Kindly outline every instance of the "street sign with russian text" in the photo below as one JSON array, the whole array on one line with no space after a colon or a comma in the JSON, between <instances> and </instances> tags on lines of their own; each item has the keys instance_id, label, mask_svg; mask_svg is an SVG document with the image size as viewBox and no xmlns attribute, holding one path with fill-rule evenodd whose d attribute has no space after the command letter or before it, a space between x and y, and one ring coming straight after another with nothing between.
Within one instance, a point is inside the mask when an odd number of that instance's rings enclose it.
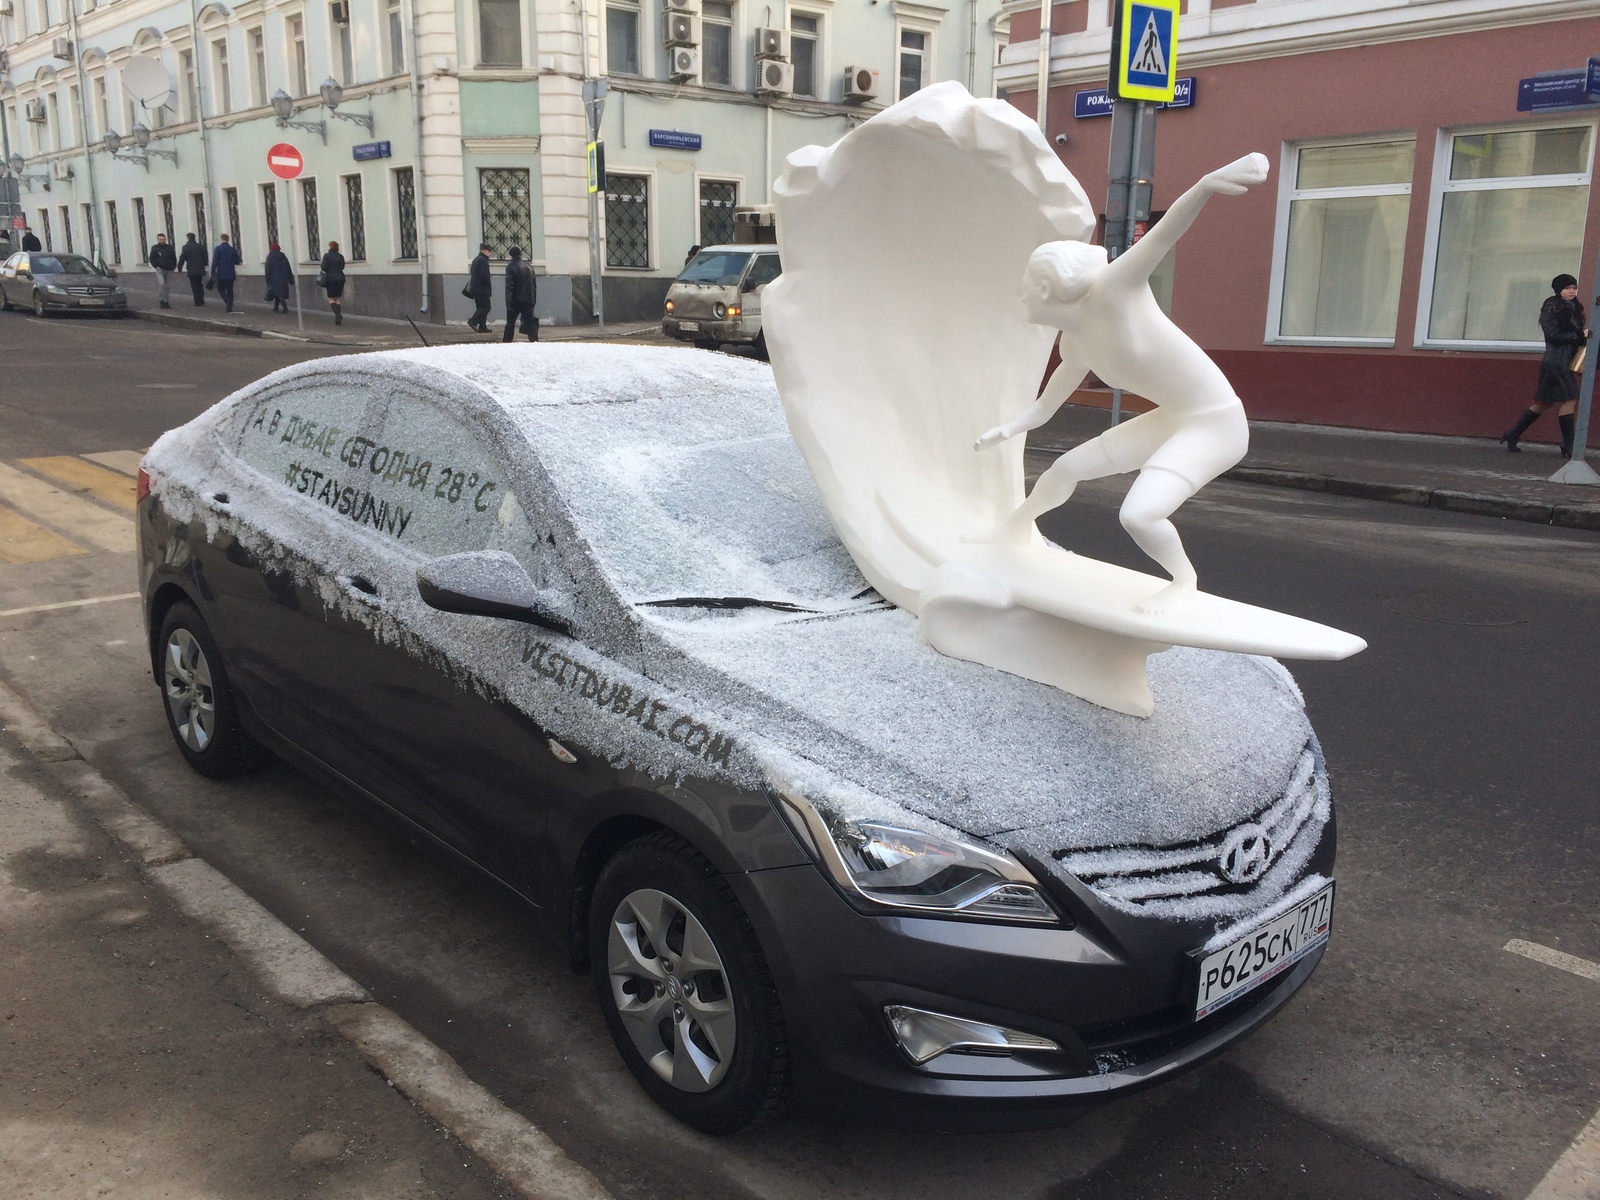
<instances>
[{"instance_id":1,"label":"street sign with russian text","mask_svg":"<svg viewBox=\"0 0 1600 1200\"><path fill-rule=\"evenodd\" d=\"M1176 87L1176 54L1180 0L1120 0L1114 32L1111 90L1112 97L1155 102L1169 102L1174 99Z\"/></svg>"},{"instance_id":2,"label":"street sign with russian text","mask_svg":"<svg viewBox=\"0 0 1600 1200\"><path fill-rule=\"evenodd\" d=\"M391 157L391 142L386 140L353 145L352 156L355 161L366 161Z\"/></svg>"},{"instance_id":3,"label":"street sign with russian text","mask_svg":"<svg viewBox=\"0 0 1600 1200\"><path fill-rule=\"evenodd\" d=\"M665 148L692 151L699 151L702 147L702 134L673 130L649 129L648 134L649 145L654 148Z\"/></svg>"},{"instance_id":4,"label":"street sign with russian text","mask_svg":"<svg viewBox=\"0 0 1600 1200\"><path fill-rule=\"evenodd\" d=\"M1074 117L1080 119L1112 115L1116 103L1107 88L1076 91L1074 98ZM1176 81L1174 100L1156 105L1160 109L1174 109L1192 107L1195 103L1195 77L1183 77Z\"/></svg>"},{"instance_id":5,"label":"street sign with russian text","mask_svg":"<svg viewBox=\"0 0 1600 1200\"><path fill-rule=\"evenodd\" d=\"M290 180L297 178L304 170L304 159L300 152L292 145L285 143L279 143L271 147L267 153L267 164L270 171L279 178Z\"/></svg>"},{"instance_id":6,"label":"street sign with russian text","mask_svg":"<svg viewBox=\"0 0 1600 1200\"><path fill-rule=\"evenodd\" d=\"M1596 61L1591 58L1589 67L1549 72L1519 81L1516 106L1518 112L1537 112L1590 106L1599 98L1590 91L1590 80L1597 77L1593 65Z\"/></svg>"}]
</instances>

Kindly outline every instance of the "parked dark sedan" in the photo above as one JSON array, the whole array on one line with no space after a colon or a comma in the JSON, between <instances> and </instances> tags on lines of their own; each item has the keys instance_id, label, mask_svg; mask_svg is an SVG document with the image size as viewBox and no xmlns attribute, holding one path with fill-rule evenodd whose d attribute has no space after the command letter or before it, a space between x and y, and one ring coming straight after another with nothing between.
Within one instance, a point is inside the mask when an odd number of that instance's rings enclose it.
<instances>
[{"instance_id":1,"label":"parked dark sedan","mask_svg":"<svg viewBox=\"0 0 1600 1200\"><path fill-rule=\"evenodd\" d=\"M933 1120L1039 1121L1077 1103L1163 1079L1229 1044L1281 1008L1319 962L1331 922L1334 825L1323 759L1292 678L1272 660L1180 648L1150 660L1157 714L1138 721L1016 676L939 655L920 638L915 618L872 593L830 525L764 364L688 349L559 344L404 351L321 360L268 376L159 440L140 470L139 569L154 670L178 750L205 775L234 776L275 752L492 876L525 899L595 987L620 1052L640 1084L671 1113L705 1131L729 1132L777 1111L793 1093Z\"/></svg>"},{"instance_id":2,"label":"parked dark sedan","mask_svg":"<svg viewBox=\"0 0 1600 1200\"><path fill-rule=\"evenodd\" d=\"M127 293L115 277L80 255L22 251L13 254L0 263L0 308L9 311L16 307L30 307L38 317L58 309L109 311L121 315L127 311Z\"/></svg>"}]
</instances>

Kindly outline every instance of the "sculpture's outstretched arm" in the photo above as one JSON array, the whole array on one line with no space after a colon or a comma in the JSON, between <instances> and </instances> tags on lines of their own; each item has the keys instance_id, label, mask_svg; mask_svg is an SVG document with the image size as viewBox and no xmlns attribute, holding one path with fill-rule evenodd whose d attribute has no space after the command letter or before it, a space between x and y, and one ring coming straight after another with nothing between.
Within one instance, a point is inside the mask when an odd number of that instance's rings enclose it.
<instances>
[{"instance_id":1,"label":"sculpture's outstretched arm","mask_svg":"<svg viewBox=\"0 0 1600 1200\"><path fill-rule=\"evenodd\" d=\"M1175 201L1162 218L1138 241L1108 266L1105 278L1127 286L1143 286L1165 256L1190 227L1212 194L1242 195L1251 185L1265 182L1271 165L1261 153L1252 153L1206 175Z\"/></svg>"},{"instance_id":2,"label":"sculpture's outstretched arm","mask_svg":"<svg viewBox=\"0 0 1600 1200\"><path fill-rule=\"evenodd\" d=\"M1047 422L1080 385L1088 373L1088 368L1082 364L1063 358L1044 389L1034 403L1005 424L988 429L976 440L974 448L980 450L1036 428Z\"/></svg>"}]
</instances>

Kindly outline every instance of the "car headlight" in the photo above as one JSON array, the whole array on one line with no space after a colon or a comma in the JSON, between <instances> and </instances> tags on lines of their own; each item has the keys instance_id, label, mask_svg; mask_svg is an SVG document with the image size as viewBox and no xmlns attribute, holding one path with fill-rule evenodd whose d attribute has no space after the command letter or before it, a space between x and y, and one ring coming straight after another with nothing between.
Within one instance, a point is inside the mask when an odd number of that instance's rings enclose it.
<instances>
[{"instance_id":1,"label":"car headlight","mask_svg":"<svg viewBox=\"0 0 1600 1200\"><path fill-rule=\"evenodd\" d=\"M713 314L714 318L719 320L724 319L727 313L727 308L722 302L718 302L713 305Z\"/></svg>"},{"instance_id":2,"label":"car headlight","mask_svg":"<svg viewBox=\"0 0 1600 1200\"><path fill-rule=\"evenodd\" d=\"M66 294L66 289L58 285L47 283L43 285L43 290L49 293L62 295Z\"/></svg>"},{"instance_id":3,"label":"car headlight","mask_svg":"<svg viewBox=\"0 0 1600 1200\"><path fill-rule=\"evenodd\" d=\"M783 789L778 792L780 809L838 886L849 896L891 909L914 910L921 915L1059 925L1063 921L1028 870L1005 851L952 836L872 821L861 821L823 814L805 800Z\"/></svg>"},{"instance_id":4,"label":"car headlight","mask_svg":"<svg viewBox=\"0 0 1600 1200\"><path fill-rule=\"evenodd\" d=\"M669 299L665 301L665 312L670 315L675 311L675 302Z\"/></svg>"}]
</instances>

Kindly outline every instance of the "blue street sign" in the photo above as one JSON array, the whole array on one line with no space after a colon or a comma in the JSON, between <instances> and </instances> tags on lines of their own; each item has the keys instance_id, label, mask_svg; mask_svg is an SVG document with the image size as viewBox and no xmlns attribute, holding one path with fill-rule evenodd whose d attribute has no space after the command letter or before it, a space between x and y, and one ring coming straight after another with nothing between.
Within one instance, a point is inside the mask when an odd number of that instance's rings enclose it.
<instances>
[{"instance_id":1,"label":"blue street sign","mask_svg":"<svg viewBox=\"0 0 1600 1200\"><path fill-rule=\"evenodd\" d=\"M651 147L691 151L699 151L702 147L702 135L672 130L650 129L648 133L648 142Z\"/></svg>"},{"instance_id":2,"label":"blue street sign","mask_svg":"<svg viewBox=\"0 0 1600 1200\"><path fill-rule=\"evenodd\" d=\"M1600 80L1595 68L1596 60L1591 58L1589 67L1550 72L1518 81L1517 108L1518 112L1535 112L1591 106L1599 97L1600 87L1591 91L1591 81Z\"/></svg>"},{"instance_id":3,"label":"blue street sign","mask_svg":"<svg viewBox=\"0 0 1600 1200\"><path fill-rule=\"evenodd\" d=\"M391 144L388 140L354 145L352 149L352 153L354 161L367 161L391 156Z\"/></svg>"},{"instance_id":4,"label":"blue street sign","mask_svg":"<svg viewBox=\"0 0 1600 1200\"><path fill-rule=\"evenodd\" d=\"M1587 64L1586 85L1586 90L1591 100L1600 100L1600 57L1590 57Z\"/></svg>"},{"instance_id":5,"label":"blue street sign","mask_svg":"<svg viewBox=\"0 0 1600 1200\"><path fill-rule=\"evenodd\" d=\"M1074 117L1078 119L1111 115L1116 102L1111 98L1108 90L1103 88L1075 92L1074 100ZM1176 81L1174 100L1156 105L1159 109L1192 107L1195 103L1195 77L1183 77Z\"/></svg>"}]
</instances>

